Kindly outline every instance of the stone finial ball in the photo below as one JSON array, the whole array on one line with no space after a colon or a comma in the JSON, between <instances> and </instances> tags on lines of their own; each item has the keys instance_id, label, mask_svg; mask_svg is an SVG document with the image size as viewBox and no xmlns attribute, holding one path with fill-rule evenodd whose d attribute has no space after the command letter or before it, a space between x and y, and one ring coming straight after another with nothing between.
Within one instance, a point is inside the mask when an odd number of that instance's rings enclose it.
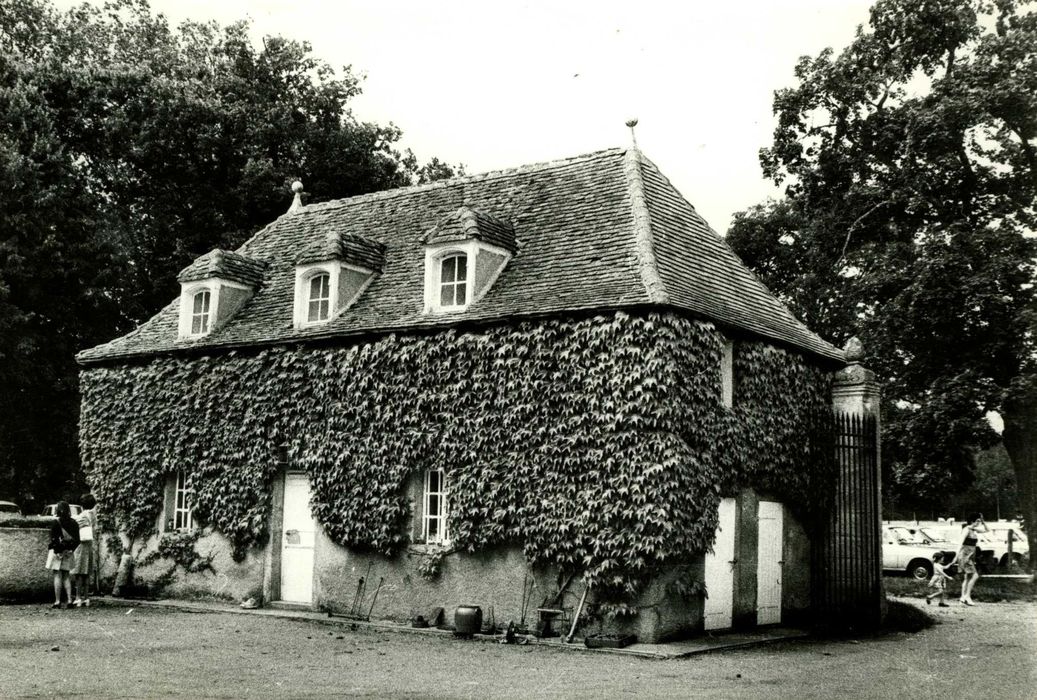
<instances>
[{"instance_id":1,"label":"stone finial ball","mask_svg":"<svg viewBox=\"0 0 1037 700\"><path fill-rule=\"evenodd\" d=\"M625 122L626 126L630 128L634 128L638 123L638 119L634 118L630 119Z\"/></svg>"},{"instance_id":2,"label":"stone finial ball","mask_svg":"<svg viewBox=\"0 0 1037 700\"><path fill-rule=\"evenodd\" d=\"M291 188L293 192L297 193L301 193L303 190L303 182L297 180L292 183Z\"/></svg>"},{"instance_id":3,"label":"stone finial ball","mask_svg":"<svg viewBox=\"0 0 1037 700\"><path fill-rule=\"evenodd\" d=\"M864 358L865 353L863 344L858 337L854 336L847 341L843 349L846 360L850 362L858 362Z\"/></svg>"}]
</instances>

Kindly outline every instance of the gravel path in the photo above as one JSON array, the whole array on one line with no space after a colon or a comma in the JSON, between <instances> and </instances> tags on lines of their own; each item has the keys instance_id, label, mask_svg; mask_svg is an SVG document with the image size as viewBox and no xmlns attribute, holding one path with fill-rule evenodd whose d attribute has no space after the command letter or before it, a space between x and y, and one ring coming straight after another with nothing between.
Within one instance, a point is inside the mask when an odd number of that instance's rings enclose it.
<instances>
[{"instance_id":1,"label":"gravel path","mask_svg":"<svg viewBox=\"0 0 1037 700\"><path fill-rule=\"evenodd\" d=\"M918 634L898 634L858 640L797 642L663 661L526 646L510 646L440 637L424 637L256 616L186 612L155 608L97 607L59 612L35 605L0 606L0 697L218 697L237 698L341 696L495 698L553 697L892 698L1017 698L1031 700L1037 696L1037 603L1004 603L931 610L942 623Z\"/></svg>"}]
</instances>

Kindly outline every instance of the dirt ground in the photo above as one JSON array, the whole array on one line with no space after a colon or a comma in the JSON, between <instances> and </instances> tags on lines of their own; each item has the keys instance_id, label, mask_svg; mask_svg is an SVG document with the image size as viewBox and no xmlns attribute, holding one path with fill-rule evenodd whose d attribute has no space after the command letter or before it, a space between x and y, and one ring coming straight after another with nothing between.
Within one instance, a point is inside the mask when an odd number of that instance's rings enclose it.
<instances>
[{"instance_id":1,"label":"dirt ground","mask_svg":"<svg viewBox=\"0 0 1037 700\"><path fill-rule=\"evenodd\" d=\"M490 698L542 697L893 698L1037 698L1037 602L1017 602L930 609L941 623L920 633L834 641L808 640L664 661L531 646L515 646L324 625L312 622L220 613L191 613L158 608L103 606L64 611L38 605L0 605L0 697L216 697L239 698L339 696Z\"/></svg>"}]
</instances>

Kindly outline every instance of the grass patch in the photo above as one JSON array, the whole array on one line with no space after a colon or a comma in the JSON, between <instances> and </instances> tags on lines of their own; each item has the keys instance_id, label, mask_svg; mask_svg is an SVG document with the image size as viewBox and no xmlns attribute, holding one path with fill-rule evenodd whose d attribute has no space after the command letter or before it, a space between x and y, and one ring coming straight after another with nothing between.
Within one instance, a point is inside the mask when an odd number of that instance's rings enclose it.
<instances>
[{"instance_id":1,"label":"grass patch","mask_svg":"<svg viewBox=\"0 0 1037 700\"><path fill-rule=\"evenodd\" d=\"M1037 601L1037 585L1032 581L1021 579L1005 579L986 577L981 577L973 590L973 599L978 602L1004 602L1017 601L1032 602ZM929 591L926 582L915 581L909 577L892 577L886 576L884 580L885 591L889 597L912 598L923 598ZM960 597L962 579L959 577L947 583L947 599L953 601Z\"/></svg>"}]
</instances>

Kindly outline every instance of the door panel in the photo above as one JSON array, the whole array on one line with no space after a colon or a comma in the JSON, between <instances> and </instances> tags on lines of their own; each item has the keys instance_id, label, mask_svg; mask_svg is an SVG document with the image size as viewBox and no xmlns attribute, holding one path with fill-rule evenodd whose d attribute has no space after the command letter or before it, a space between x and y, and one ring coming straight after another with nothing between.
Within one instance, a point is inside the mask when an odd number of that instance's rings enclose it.
<instances>
[{"instance_id":1,"label":"door panel","mask_svg":"<svg viewBox=\"0 0 1037 700\"><path fill-rule=\"evenodd\" d=\"M705 571L704 575L707 597L704 604L704 630L731 628L732 623L734 580L735 544L735 498L723 498L718 507L718 525L713 550L705 555Z\"/></svg>"},{"instance_id":2,"label":"door panel","mask_svg":"<svg viewBox=\"0 0 1037 700\"><path fill-rule=\"evenodd\" d=\"M304 474L288 474L285 481L283 525L283 531L281 543L281 599L290 602L312 604L314 556L316 525L309 508L310 492L308 476Z\"/></svg>"},{"instance_id":3,"label":"door panel","mask_svg":"<svg viewBox=\"0 0 1037 700\"><path fill-rule=\"evenodd\" d=\"M757 613L757 625L776 624L781 622L782 584L783 520L783 506L778 502L760 501L758 507L758 528Z\"/></svg>"}]
</instances>

